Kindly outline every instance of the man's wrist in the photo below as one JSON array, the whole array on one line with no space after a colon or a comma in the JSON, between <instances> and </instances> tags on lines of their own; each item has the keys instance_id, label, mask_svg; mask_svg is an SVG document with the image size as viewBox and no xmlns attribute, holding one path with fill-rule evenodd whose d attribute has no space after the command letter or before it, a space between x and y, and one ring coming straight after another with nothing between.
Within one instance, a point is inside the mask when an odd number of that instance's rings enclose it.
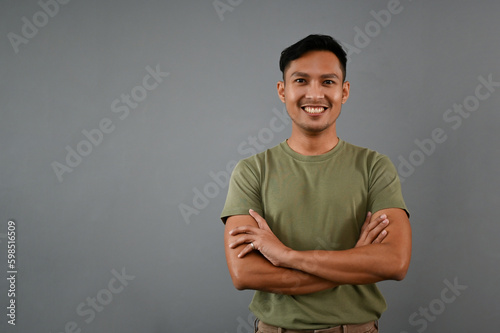
<instances>
[{"instance_id":1,"label":"man's wrist","mask_svg":"<svg viewBox=\"0 0 500 333\"><path fill-rule=\"evenodd\" d=\"M297 269L297 267L296 266L299 254L299 251L294 250L292 249L288 249L284 254L280 263L281 267L293 269Z\"/></svg>"}]
</instances>

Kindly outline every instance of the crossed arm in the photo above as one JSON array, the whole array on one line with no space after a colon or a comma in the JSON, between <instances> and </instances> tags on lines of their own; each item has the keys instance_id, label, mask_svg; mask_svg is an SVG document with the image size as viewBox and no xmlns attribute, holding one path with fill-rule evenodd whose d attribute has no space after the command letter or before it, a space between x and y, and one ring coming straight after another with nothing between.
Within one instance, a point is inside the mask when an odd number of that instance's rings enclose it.
<instances>
[{"instance_id":1,"label":"crossed arm","mask_svg":"<svg viewBox=\"0 0 500 333\"><path fill-rule=\"evenodd\" d=\"M407 215L402 209L390 208L369 215L362 228L360 238L353 249L338 251L315 250L311 251L296 251L285 246L273 233L263 218L251 209L250 215L236 215L228 218L225 229L225 251L230 274L236 289L251 289L283 294L300 295L330 289L342 284L367 284L389 279L400 280L404 278L409 265L411 254L411 229Z\"/></svg>"}]
</instances>

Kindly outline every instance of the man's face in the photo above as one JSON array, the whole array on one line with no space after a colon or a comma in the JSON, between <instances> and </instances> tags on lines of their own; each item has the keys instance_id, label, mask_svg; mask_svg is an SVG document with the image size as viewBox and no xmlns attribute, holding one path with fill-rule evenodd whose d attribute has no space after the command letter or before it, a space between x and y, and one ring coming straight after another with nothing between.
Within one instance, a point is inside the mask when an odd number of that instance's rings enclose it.
<instances>
[{"instance_id":1,"label":"man's face","mask_svg":"<svg viewBox=\"0 0 500 333\"><path fill-rule=\"evenodd\" d=\"M285 105L294 125L304 132L311 134L318 134L327 130L335 130L335 123L341 111L341 106L347 99L349 95L349 82L342 82L343 76L340 63L336 55L329 51L310 51L290 63L284 74L284 81L278 82L278 93L280 98Z\"/></svg>"}]
</instances>

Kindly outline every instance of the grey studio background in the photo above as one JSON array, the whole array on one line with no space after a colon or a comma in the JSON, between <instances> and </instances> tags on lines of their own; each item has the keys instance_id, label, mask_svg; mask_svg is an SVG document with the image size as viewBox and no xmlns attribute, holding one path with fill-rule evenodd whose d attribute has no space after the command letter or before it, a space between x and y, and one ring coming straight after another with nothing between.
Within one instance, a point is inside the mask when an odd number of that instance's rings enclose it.
<instances>
[{"instance_id":1,"label":"grey studio background","mask_svg":"<svg viewBox=\"0 0 500 333\"><path fill-rule=\"evenodd\" d=\"M412 263L405 281L379 283L389 306L381 321L382 332L474 332L490 330L499 307L498 266L500 255L498 214L499 194L499 162L500 44L498 39L500 3L495 1L253 1L249 0L153 1L6 0L1 2L0 129L0 284L1 332L249 332L252 318L247 307L253 292L234 290L227 270L223 246L223 225L218 218L227 192L227 177L235 162L286 140L292 127L276 94L276 83L280 78L278 59L282 49L311 33L331 34L350 50L347 77L353 87L338 124L341 139L388 154L399 171L406 201L410 209L414 243ZM16 284L8 279L8 233L15 229ZM8 323L10 301L15 300L15 326ZM14 285L15 297L8 291Z\"/></svg>"}]
</instances>

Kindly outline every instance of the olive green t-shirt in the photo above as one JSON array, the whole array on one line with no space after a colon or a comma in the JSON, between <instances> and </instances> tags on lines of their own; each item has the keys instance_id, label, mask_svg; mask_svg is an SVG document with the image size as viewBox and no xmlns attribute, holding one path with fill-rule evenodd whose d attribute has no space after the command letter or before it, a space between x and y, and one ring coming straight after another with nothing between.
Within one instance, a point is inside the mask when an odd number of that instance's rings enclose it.
<instances>
[{"instance_id":1,"label":"olive green t-shirt","mask_svg":"<svg viewBox=\"0 0 500 333\"><path fill-rule=\"evenodd\" d=\"M250 208L262 215L278 238L287 246L295 250L343 250L353 248L359 238L360 230L368 211L374 212L387 208L400 208L406 210L396 169L387 156L340 140L334 149L322 155L306 156L293 151L285 141L270 149L240 161L232 173L225 205L221 215L223 222L231 215L247 215ZM268 324L290 329L319 329L343 324L362 323L378 319L386 307L385 300L375 284L361 285L342 285L335 288L305 295L285 295L256 291L249 309L262 321Z\"/></svg>"}]
</instances>

